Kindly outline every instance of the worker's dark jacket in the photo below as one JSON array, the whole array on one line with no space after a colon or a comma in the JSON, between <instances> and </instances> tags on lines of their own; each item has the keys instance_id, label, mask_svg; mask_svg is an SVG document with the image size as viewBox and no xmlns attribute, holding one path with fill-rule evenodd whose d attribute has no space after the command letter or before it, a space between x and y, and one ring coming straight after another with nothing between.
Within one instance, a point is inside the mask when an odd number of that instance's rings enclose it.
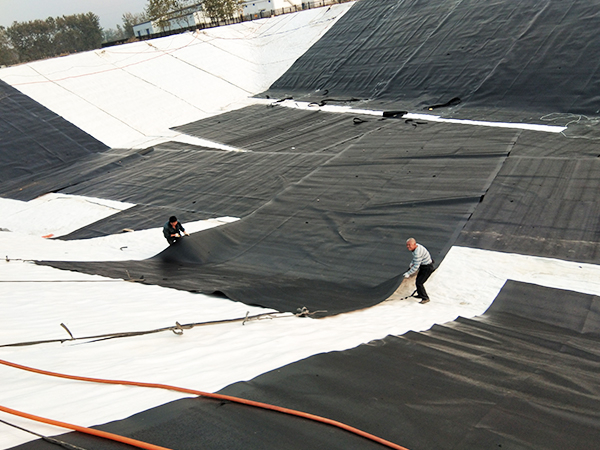
<instances>
[{"instance_id":1,"label":"worker's dark jacket","mask_svg":"<svg viewBox=\"0 0 600 450\"><path fill-rule=\"evenodd\" d=\"M171 234L175 234L179 233L180 234L185 231L184 227L183 227L179 221L178 221L176 226L174 227L173 228L168 220L163 227L163 233L169 244L171 244L177 241L177 237L172 237Z\"/></svg>"}]
</instances>

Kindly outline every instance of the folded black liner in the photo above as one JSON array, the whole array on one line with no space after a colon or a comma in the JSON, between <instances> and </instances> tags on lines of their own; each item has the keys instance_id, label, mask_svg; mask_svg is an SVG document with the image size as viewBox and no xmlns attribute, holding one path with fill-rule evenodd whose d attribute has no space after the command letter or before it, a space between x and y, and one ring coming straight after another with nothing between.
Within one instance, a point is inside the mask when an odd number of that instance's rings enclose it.
<instances>
[{"instance_id":1,"label":"folded black liner","mask_svg":"<svg viewBox=\"0 0 600 450\"><path fill-rule=\"evenodd\" d=\"M420 333L410 332L402 336L389 336L349 350L319 354L223 389L220 393L273 404L319 415L350 425L413 450L440 448L475 450L486 448L533 449L595 448L600 434L600 377L600 297L508 281L485 315L471 319L461 318ZM307 420L226 402L197 398L176 401L97 428L171 448L186 449L304 449L309 448L346 449L368 449L385 448L363 438ZM88 449L108 450L125 447L74 432L60 438ZM36 441L15 447L20 450L50 449L47 443Z\"/></svg>"},{"instance_id":2,"label":"folded black liner","mask_svg":"<svg viewBox=\"0 0 600 450\"><path fill-rule=\"evenodd\" d=\"M325 316L368 307L385 300L397 287L411 257L403 244L411 235L428 248L440 262L487 191L517 137L516 130L428 123L415 126L402 120L363 116L357 125L355 115L255 106L229 113L218 119L207 119L187 128L227 137L232 122L251 131L250 122L270 124L262 133L233 138L255 150L241 153L170 148L166 150L156 149L121 169L65 189L72 194L93 195L163 208L169 205L176 213L206 212L205 218L221 215L239 216L242 220L188 236L150 260L118 262L44 262L55 267L121 278L129 277L142 282L203 293L219 292L236 301L292 312L304 307ZM133 209L87 227L96 236L105 224L108 233L113 220L123 226L120 217L135 218ZM161 227L167 216L155 218L154 227ZM85 228L70 236L85 237ZM328 133L321 133L322 123L327 124ZM137 229L134 220L126 228ZM296 151L286 151L291 145Z\"/></svg>"}]
</instances>

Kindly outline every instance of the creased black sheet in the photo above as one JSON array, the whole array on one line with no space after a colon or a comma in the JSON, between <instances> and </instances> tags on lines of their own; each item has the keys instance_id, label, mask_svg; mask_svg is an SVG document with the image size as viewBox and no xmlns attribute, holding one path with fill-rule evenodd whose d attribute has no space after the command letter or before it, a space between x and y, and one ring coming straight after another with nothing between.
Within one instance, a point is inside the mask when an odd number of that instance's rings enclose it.
<instances>
[{"instance_id":1,"label":"creased black sheet","mask_svg":"<svg viewBox=\"0 0 600 450\"><path fill-rule=\"evenodd\" d=\"M274 98L292 97L316 102L330 99L361 100L350 104L394 104L401 109L412 111L429 111L432 106L434 114L460 116L466 107L463 117L488 119L494 114L531 123L545 123L545 117L551 113L573 113L594 116L598 114L600 101L600 76L597 62L600 58L600 42L596 37L596 31L600 25L600 5L598 1L574 1L538 0L483 2L477 0L453 1L439 0L417 1L389 0L363 0L358 2L264 94Z\"/></svg>"},{"instance_id":2,"label":"creased black sheet","mask_svg":"<svg viewBox=\"0 0 600 450\"><path fill-rule=\"evenodd\" d=\"M428 123L417 125L402 120L367 117L357 125L352 115L304 111L305 123L312 117L326 118L332 133L323 135L320 130L299 129L295 135L303 142L314 142L299 153L273 152L267 130L264 136L245 140L255 151L225 157L248 162L243 168L245 177L219 170L222 175L214 185L204 183L201 197L195 196L193 188L182 197L185 202L198 198L196 210L210 207L210 190L245 193L245 179L261 180L273 169L277 174L292 159L296 172L304 171L305 175L288 181L258 208L236 222L188 236L151 260L124 262L45 262L55 267L121 278L130 277L147 283L206 293L219 292L240 302L293 312L302 307L328 315L364 308L383 301L396 289L411 257L404 244L407 238L413 236L425 245L439 263L480 201L509 152L518 134L515 130ZM178 183L173 191L158 188L159 183L136 183L136 176L131 177L115 172L108 178L85 183L122 198L143 197L153 204L173 198L170 204L182 206L178 192L185 192L185 183ZM271 119L281 127L270 127L271 132L276 135L299 119L298 112L284 108L252 108L251 114L243 110L227 115L241 121ZM214 161L214 152L201 151L177 156L182 161L189 157L199 169L189 182L199 184L205 177L201 168L204 161ZM148 155L140 180L152 179L151 172L161 173L161 160ZM220 128L225 136L229 121L219 124L209 120L204 129ZM355 138L342 144L339 139L345 130ZM268 142L269 150L261 153L259 142ZM87 188L83 183L75 193L85 194ZM166 219L157 218L157 227ZM261 161L269 161L274 165L266 166ZM291 136L287 146L295 143Z\"/></svg>"},{"instance_id":3,"label":"creased black sheet","mask_svg":"<svg viewBox=\"0 0 600 450\"><path fill-rule=\"evenodd\" d=\"M600 345L600 299L595 296L508 281L485 315L471 319L461 318L420 333L410 332L402 336L390 336L349 350L319 354L223 389L220 393L273 404L319 415L348 424L412 450L449 449L478 450L489 448L562 450L595 448L600 435ZM197 398L176 401L97 428L177 449L299 449L313 448L370 450L381 447L360 437L301 419L229 403ZM119 445L72 433L62 438L83 446L93 443L98 450L120 449ZM47 443L37 441L16 447L20 450L41 450L49 447Z\"/></svg>"}]
</instances>

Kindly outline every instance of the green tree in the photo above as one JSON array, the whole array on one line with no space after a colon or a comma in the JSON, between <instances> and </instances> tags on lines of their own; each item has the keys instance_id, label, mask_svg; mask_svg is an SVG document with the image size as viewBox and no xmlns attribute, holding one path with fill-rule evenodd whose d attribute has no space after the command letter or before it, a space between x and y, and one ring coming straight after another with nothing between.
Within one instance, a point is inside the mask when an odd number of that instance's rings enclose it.
<instances>
[{"instance_id":1,"label":"green tree","mask_svg":"<svg viewBox=\"0 0 600 450\"><path fill-rule=\"evenodd\" d=\"M54 18L49 18L45 20L37 20L26 22L14 22L6 31L8 37L14 49L18 56L19 62L26 62L45 58L57 55L53 50L53 39L56 28Z\"/></svg>"},{"instance_id":2,"label":"green tree","mask_svg":"<svg viewBox=\"0 0 600 450\"><path fill-rule=\"evenodd\" d=\"M25 62L57 56L66 53L72 53L100 48L102 40L102 30L99 24L99 17L92 13L88 13L54 18L50 17L45 20L37 20L26 22L14 22L6 31L6 36L12 48L16 54L19 62Z\"/></svg>"},{"instance_id":3,"label":"green tree","mask_svg":"<svg viewBox=\"0 0 600 450\"><path fill-rule=\"evenodd\" d=\"M6 31L5 27L0 26L0 66L6 65L10 65L14 64L19 63L18 56L11 43Z\"/></svg>"},{"instance_id":4,"label":"green tree","mask_svg":"<svg viewBox=\"0 0 600 450\"><path fill-rule=\"evenodd\" d=\"M80 14L58 17L55 19L56 29L56 33L54 37L54 51L58 54L69 53L73 53L95 49L101 47L102 37L102 30L100 26L98 16L90 12L86 14Z\"/></svg>"},{"instance_id":5,"label":"green tree","mask_svg":"<svg viewBox=\"0 0 600 450\"><path fill-rule=\"evenodd\" d=\"M202 3L202 7L206 15L214 22L230 19L240 14L242 10L243 0L204 0Z\"/></svg>"}]
</instances>

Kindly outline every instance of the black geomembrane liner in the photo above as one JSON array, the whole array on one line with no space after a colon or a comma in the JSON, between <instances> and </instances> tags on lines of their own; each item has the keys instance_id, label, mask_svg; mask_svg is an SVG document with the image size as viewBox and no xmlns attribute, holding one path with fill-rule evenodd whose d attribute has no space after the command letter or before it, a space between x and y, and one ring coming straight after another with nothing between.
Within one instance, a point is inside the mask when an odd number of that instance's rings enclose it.
<instances>
[{"instance_id":1,"label":"black geomembrane liner","mask_svg":"<svg viewBox=\"0 0 600 450\"><path fill-rule=\"evenodd\" d=\"M464 228L457 244L490 250L550 257L579 262L598 263L600 256L600 176L600 157L544 157L511 155L503 166L481 204ZM504 235L504 239L497 238Z\"/></svg>"},{"instance_id":2,"label":"black geomembrane liner","mask_svg":"<svg viewBox=\"0 0 600 450\"><path fill-rule=\"evenodd\" d=\"M39 172L51 168L62 167L66 164L71 164L82 158L94 153L105 151L108 147L85 133L67 121L31 99L0 79L0 185L23 176L36 176Z\"/></svg>"},{"instance_id":3,"label":"black geomembrane liner","mask_svg":"<svg viewBox=\"0 0 600 450\"><path fill-rule=\"evenodd\" d=\"M596 394L600 389L600 299L596 296L508 281L486 314L472 319L459 318L454 322L435 326L429 331L387 337L352 349L316 355L248 380L228 386L219 393L273 404L319 415L345 423L413 450L440 448L472 450L491 448L562 450L566 448L595 449L600 433L600 399ZM179 400L135 415L127 419L103 425L98 428L176 449L304 449L308 448L361 449L385 448L359 437L301 419L230 403L198 398ZM66 441L102 450L119 449L123 446L72 433L60 437ZM39 450L49 448L47 443L37 441L14 448L21 450Z\"/></svg>"},{"instance_id":4,"label":"black geomembrane liner","mask_svg":"<svg viewBox=\"0 0 600 450\"><path fill-rule=\"evenodd\" d=\"M210 207L210 192L248 192L249 180L263 180L273 172L279 174L291 158L304 170L303 177L289 178L279 191L271 190L272 198L260 197L264 203L237 222L194 234L147 261L111 262L51 262L52 266L121 278L129 276L147 283L206 293L220 292L237 301L292 312L303 307L329 315L372 306L388 297L397 287L411 257L403 243L412 235L427 246L436 260L442 259L481 200L517 137L516 130L430 123L414 124L403 120L366 117L357 125L351 115L320 112L335 132L325 135L315 130L314 153L250 152L243 153L195 152L193 156L169 150L162 156L147 155L140 167L130 166L107 177L80 184L69 192L83 195L98 190L109 197L155 205L162 203L190 211L190 199L197 199L195 211ZM258 121L280 125L272 128L276 135L288 119L293 124L301 116L315 116L313 111L298 112L287 108L253 108L230 113L222 125L211 119L204 129L221 127L221 134L226 135L229 121ZM339 144L338 138L345 130L360 136L347 142L334 153L319 152L321 148ZM199 161L178 173L172 163L180 158ZM199 185L210 171L218 171L215 184L205 183L205 189L185 188ZM230 160L230 171L212 167L223 158ZM297 132L301 141L308 141L312 134L304 130ZM177 177L176 186L171 190L170 174ZM160 185L163 172L169 181Z\"/></svg>"},{"instance_id":5,"label":"black geomembrane liner","mask_svg":"<svg viewBox=\"0 0 600 450\"><path fill-rule=\"evenodd\" d=\"M132 163L108 170L94 177L88 177L60 191L64 193L113 199L138 205L137 209L123 212L88 226L65 238L68 239L94 237L101 233L112 234L123 228L139 230L160 226L173 214L185 221L227 216L239 217L246 216L270 200L287 186L300 180L329 158L324 155L310 154L236 152L225 152L199 147L193 149L188 146L178 147L173 143L156 146ZM152 217L145 213L152 210L156 212Z\"/></svg>"},{"instance_id":6,"label":"black geomembrane liner","mask_svg":"<svg viewBox=\"0 0 600 450\"><path fill-rule=\"evenodd\" d=\"M500 113L517 121L525 119L529 122L545 123L543 117L550 113L575 113L598 116L600 101L600 68L596 63L600 58L600 42L595 36L600 23L600 2L540 0L485 2L474 0L451 2L444 0L416 1L388 0L363 0L358 2L282 76L264 93L272 98L290 97L317 101L329 98L359 98L368 103L394 103L397 109L412 111L429 111L429 107L448 104L446 108L435 108L433 113L460 116L489 118L491 113ZM568 121L578 120L571 116Z\"/></svg>"},{"instance_id":7,"label":"black geomembrane liner","mask_svg":"<svg viewBox=\"0 0 600 450\"><path fill-rule=\"evenodd\" d=\"M240 111L234 111L174 128L178 131L231 146L261 152L316 153L324 152L333 153L343 148L343 144L365 134L365 128L376 129L379 123L376 116L325 113L316 108L305 110L278 107L274 104L269 106L261 105L249 106ZM354 127L339 125L355 118L361 122ZM270 109L266 115L265 109ZM222 133L225 128L228 133Z\"/></svg>"}]
</instances>

